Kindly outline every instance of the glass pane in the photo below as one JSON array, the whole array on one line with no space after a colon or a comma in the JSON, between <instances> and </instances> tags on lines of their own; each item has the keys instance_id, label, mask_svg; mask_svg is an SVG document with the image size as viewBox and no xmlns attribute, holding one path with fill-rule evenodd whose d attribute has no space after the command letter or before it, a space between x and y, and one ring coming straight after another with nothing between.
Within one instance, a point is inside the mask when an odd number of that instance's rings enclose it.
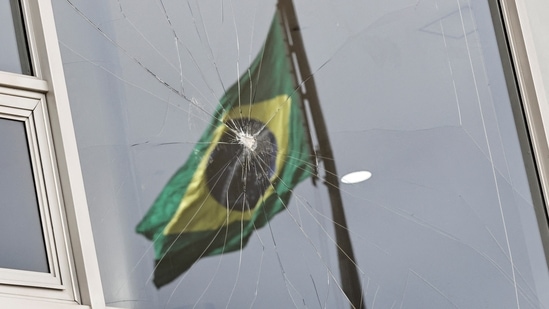
<instances>
[{"instance_id":1,"label":"glass pane","mask_svg":"<svg viewBox=\"0 0 549 309\"><path fill-rule=\"evenodd\" d=\"M49 272L40 217L26 136L24 123L19 121L0 119L0 177L0 207L1 211L0 220L0 267L5 268L43 272Z\"/></svg>"},{"instance_id":2,"label":"glass pane","mask_svg":"<svg viewBox=\"0 0 549 309\"><path fill-rule=\"evenodd\" d=\"M0 0L0 43L2 47L0 50L0 70L15 73L25 74L32 75L25 32L22 20L20 5L18 0Z\"/></svg>"},{"instance_id":3,"label":"glass pane","mask_svg":"<svg viewBox=\"0 0 549 309\"><path fill-rule=\"evenodd\" d=\"M358 271L357 288L367 308L549 308L549 277L540 230L534 209L538 208L537 179L530 179L521 147L512 107L521 107L509 97L488 1L443 0L295 1L299 27L287 20L288 31L270 28L276 9L275 0L191 1L112 1L91 5L60 1L54 2L69 93L106 300L109 305L127 308L350 308L343 278L353 270L341 271L337 248L342 245L333 230L341 224L332 214L333 191L341 196ZM306 75L293 86L283 34L302 34L305 53L291 57L310 64L328 134L319 129L320 116L301 108L296 94L306 91L310 99L314 88L299 81L311 79ZM335 183L340 176L357 171L368 171L372 177L360 183ZM333 179L330 163L335 163L339 174ZM307 111L308 127L300 116ZM329 137L334 157L326 147ZM289 41L295 46L299 40L295 36ZM320 149L312 159L311 149Z\"/></svg>"}]
</instances>

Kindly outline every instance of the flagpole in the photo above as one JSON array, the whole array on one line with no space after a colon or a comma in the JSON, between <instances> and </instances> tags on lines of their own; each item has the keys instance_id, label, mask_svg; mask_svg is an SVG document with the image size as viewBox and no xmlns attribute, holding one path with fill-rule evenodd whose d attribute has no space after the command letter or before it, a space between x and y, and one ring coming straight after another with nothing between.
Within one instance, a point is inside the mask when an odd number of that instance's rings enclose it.
<instances>
[{"instance_id":1,"label":"flagpole","mask_svg":"<svg viewBox=\"0 0 549 309\"><path fill-rule=\"evenodd\" d=\"M287 45L291 54L295 54L297 61L297 67L302 78L301 93L303 103L307 102L318 141L319 152L325 169L325 183L330 197L335 233L342 290L350 301L351 308L365 309L361 285L348 230L343 204L339 188L339 181L332 149L316 89L313 76L308 63L297 17L292 0L278 0L278 7L285 22L283 26L287 40Z\"/></svg>"}]
</instances>

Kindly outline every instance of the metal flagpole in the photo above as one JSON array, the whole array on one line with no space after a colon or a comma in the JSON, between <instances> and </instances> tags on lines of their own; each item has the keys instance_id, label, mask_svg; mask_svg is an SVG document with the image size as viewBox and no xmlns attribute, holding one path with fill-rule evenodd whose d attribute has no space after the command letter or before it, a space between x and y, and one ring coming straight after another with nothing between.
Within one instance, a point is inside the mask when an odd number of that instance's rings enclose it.
<instances>
[{"instance_id":1,"label":"metal flagpole","mask_svg":"<svg viewBox=\"0 0 549 309\"><path fill-rule=\"evenodd\" d=\"M300 91L303 103L307 102L318 141L320 156L325 169L325 183L329 193L332 211L332 218L334 222L335 234L338 250L338 258L342 289L349 301L352 308L365 309L361 285L348 230L341 196L339 188L339 181L334 158L326 126L320 105L313 76L308 63L297 17L292 0L278 0L278 8L282 15L287 43L290 52L290 56L295 55L297 64L293 64L296 75L298 70L302 80Z\"/></svg>"}]
</instances>

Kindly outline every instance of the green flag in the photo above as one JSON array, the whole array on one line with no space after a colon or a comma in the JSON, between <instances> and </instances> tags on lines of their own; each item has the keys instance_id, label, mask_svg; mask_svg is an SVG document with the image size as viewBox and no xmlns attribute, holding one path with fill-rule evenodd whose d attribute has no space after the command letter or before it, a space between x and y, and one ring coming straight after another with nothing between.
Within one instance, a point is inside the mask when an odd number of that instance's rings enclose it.
<instances>
[{"instance_id":1,"label":"green flag","mask_svg":"<svg viewBox=\"0 0 549 309\"><path fill-rule=\"evenodd\" d=\"M242 249L246 244L254 230L263 226L275 215L285 209L290 198L292 188L312 174L310 156L299 96L296 91L282 29L276 14L263 48L246 73L222 97L210 125L202 136L185 164L174 174L138 226L136 231L154 242L156 264L154 282L157 287L165 285L187 270L200 258Z\"/></svg>"}]
</instances>

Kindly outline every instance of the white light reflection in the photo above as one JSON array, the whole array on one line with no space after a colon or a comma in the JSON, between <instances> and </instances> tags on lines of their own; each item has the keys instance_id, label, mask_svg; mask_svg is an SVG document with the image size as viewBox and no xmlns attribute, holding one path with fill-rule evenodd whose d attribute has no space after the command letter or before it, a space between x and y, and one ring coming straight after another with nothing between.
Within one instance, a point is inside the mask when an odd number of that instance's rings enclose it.
<instances>
[{"instance_id":1,"label":"white light reflection","mask_svg":"<svg viewBox=\"0 0 549 309\"><path fill-rule=\"evenodd\" d=\"M365 181L372 177L372 173L368 171L357 171L355 172L349 173L345 175L341 178L341 182L347 184L353 184Z\"/></svg>"}]
</instances>

